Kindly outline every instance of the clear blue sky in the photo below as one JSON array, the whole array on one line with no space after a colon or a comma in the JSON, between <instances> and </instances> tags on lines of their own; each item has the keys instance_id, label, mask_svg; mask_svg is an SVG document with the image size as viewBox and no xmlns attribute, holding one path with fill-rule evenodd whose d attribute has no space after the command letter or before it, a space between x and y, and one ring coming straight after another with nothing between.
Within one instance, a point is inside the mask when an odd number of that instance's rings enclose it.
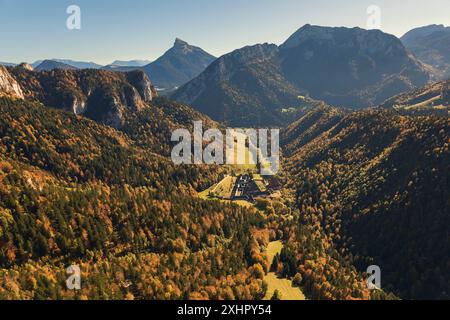
<instances>
[{"instance_id":1,"label":"clear blue sky","mask_svg":"<svg viewBox=\"0 0 450 320\"><path fill-rule=\"evenodd\" d=\"M9 62L32 61L45 58L65 58L79 60L93 61L104 64L116 59L126 60L135 59L155 59L172 46L174 40L177 36L218 56L246 45L267 42L280 44L301 26L307 23L331 26L366 27L367 15L366 8L373 3L382 9L382 30L400 36L411 28L435 23L450 25L450 0L444 0L303 0L87 0L0 0L0 61ZM82 30L71 31L66 28L67 7L72 4L78 5L81 9L82 17Z\"/></svg>"}]
</instances>

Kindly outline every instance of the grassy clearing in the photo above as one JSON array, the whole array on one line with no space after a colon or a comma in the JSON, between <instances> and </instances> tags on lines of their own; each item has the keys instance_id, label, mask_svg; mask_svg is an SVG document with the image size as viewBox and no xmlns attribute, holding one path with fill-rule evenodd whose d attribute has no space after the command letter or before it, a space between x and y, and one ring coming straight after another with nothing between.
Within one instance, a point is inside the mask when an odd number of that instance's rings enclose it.
<instances>
[{"instance_id":1,"label":"grassy clearing","mask_svg":"<svg viewBox=\"0 0 450 320\"><path fill-rule=\"evenodd\" d=\"M236 182L236 177L228 176L227 176L220 182L211 190L211 196L223 199L231 199L233 190Z\"/></svg>"},{"instance_id":2,"label":"grassy clearing","mask_svg":"<svg viewBox=\"0 0 450 320\"><path fill-rule=\"evenodd\" d=\"M275 290L279 291L281 295L281 300L306 300L304 295L298 287L294 287L291 280L278 278L275 273L269 273L264 279L268 285L267 293L264 300L270 300L274 294Z\"/></svg>"},{"instance_id":3,"label":"grassy clearing","mask_svg":"<svg viewBox=\"0 0 450 320\"><path fill-rule=\"evenodd\" d=\"M212 199L231 199L233 189L236 181L236 177L228 176L223 179L223 180L207 189L204 191L199 193L198 196L203 199L205 200Z\"/></svg>"},{"instance_id":4,"label":"grassy clearing","mask_svg":"<svg viewBox=\"0 0 450 320\"><path fill-rule=\"evenodd\" d=\"M213 198L210 197L211 191L218 185L216 184L207 189L203 191L198 193L198 197L204 200L208 200Z\"/></svg>"},{"instance_id":5,"label":"grassy clearing","mask_svg":"<svg viewBox=\"0 0 450 320\"><path fill-rule=\"evenodd\" d=\"M268 289L264 300L270 300L277 289L280 292L282 300L305 300L305 297L301 290L297 287L294 287L291 280L285 279L280 279L275 273L271 272L264 277L264 281L268 284ZM280 254L284 244L280 241L276 241L270 243L267 248L267 254L270 265L273 263L274 258L276 254Z\"/></svg>"},{"instance_id":6,"label":"grassy clearing","mask_svg":"<svg viewBox=\"0 0 450 320\"><path fill-rule=\"evenodd\" d=\"M280 241L274 241L276 242L272 242L268 245L266 253L267 253L268 259L271 265L273 262L274 258L277 254L281 254L281 252L283 248L283 243Z\"/></svg>"},{"instance_id":7,"label":"grassy clearing","mask_svg":"<svg viewBox=\"0 0 450 320\"><path fill-rule=\"evenodd\" d=\"M220 199L224 200L231 199L231 198L233 191L234 186L236 182L236 177L228 176L226 176L223 180L209 188L204 191L201 192L197 195L201 198L205 200L212 199Z\"/></svg>"}]
</instances>

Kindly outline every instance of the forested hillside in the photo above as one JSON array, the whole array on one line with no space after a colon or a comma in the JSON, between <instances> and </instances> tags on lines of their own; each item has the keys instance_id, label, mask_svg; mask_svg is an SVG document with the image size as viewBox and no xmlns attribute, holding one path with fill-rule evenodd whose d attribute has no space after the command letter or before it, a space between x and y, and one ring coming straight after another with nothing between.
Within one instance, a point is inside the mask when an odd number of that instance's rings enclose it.
<instances>
[{"instance_id":1,"label":"forested hillside","mask_svg":"<svg viewBox=\"0 0 450 320\"><path fill-rule=\"evenodd\" d=\"M448 271L450 267L449 243L450 204L449 153L450 129L448 117L400 115L394 111L373 109L344 115L341 111L329 108L313 110L288 129L284 138L288 143L286 149L288 153L287 170L290 175L289 186L295 190L297 208L301 211L298 218L299 228L290 233L291 253L301 263L296 269L305 277L316 279L324 276L328 281L313 291L317 293L330 286L330 275L337 269L325 261L320 262L320 252L304 252L305 245L314 241L319 242L323 252L331 251L335 247L342 261L353 264L362 272L370 265L380 265L382 272L383 289L392 291L402 298L449 298L450 290Z\"/></svg>"},{"instance_id":2,"label":"forested hillside","mask_svg":"<svg viewBox=\"0 0 450 320\"><path fill-rule=\"evenodd\" d=\"M259 271L265 258L251 253L259 252L259 245L254 233L265 224L257 211L218 203L201 201L193 197L195 190L208 186L219 177L220 168L174 167L170 161L140 146L127 136L113 129L65 112L51 109L39 104L1 97L0 142L0 298L30 298L43 299L54 298L107 299L138 298L155 299L208 298L253 299L265 295ZM64 269L73 264L79 264L83 271L83 286L81 291L68 291L65 286L67 275Z\"/></svg>"}]
</instances>

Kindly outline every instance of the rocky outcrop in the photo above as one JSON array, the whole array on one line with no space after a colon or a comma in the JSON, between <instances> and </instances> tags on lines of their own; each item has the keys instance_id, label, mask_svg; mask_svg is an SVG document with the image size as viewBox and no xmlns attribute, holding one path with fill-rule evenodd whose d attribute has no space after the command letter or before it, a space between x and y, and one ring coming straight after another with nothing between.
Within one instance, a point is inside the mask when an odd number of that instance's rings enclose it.
<instances>
[{"instance_id":1,"label":"rocky outcrop","mask_svg":"<svg viewBox=\"0 0 450 320\"><path fill-rule=\"evenodd\" d=\"M132 113L141 111L147 107L149 102L157 95L150 80L143 71L136 71L125 73L89 69L81 70L63 70L59 69L38 72L30 71L24 68L17 67L10 70L24 91L24 95L26 99L40 102L47 106L53 107L77 114L83 115L96 121L119 129L124 123L126 117Z\"/></svg>"},{"instance_id":2,"label":"rocky outcrop","mask_svg":"<svg viewBox=\"0 0 450 320\"><path fill-rule=\"evenodd\" d=\"M7 96L20 99L24 99L24 96L22 90L20 86L17 82L11 75L6 67L0 65L0 96Z\"/></svg>"},{"instance_id":3,"label":"rocky outcrop","mask_svg":"<svg viewBox=\"0 0 450 320\"><path fill-rule=\"evenodd\" d=\"M135 87L142 98L146 102L151 102L153 98L157 96L157 92L153 86L148 76L144 72L139 70L135 70L127 73L126 74L128 81Z\"/></svg>"},{"instance_id":4,"label":"rocky outcrop","mask_svg":"<svg viewBox=\"0 0 450 320\"><path fill-rule=\"evenodd\" d=\"M22 68L29 71L33 71L34 69L31 64L27 63L22 63L20 64L16 67Z\"/></svg>"}]
</instances>

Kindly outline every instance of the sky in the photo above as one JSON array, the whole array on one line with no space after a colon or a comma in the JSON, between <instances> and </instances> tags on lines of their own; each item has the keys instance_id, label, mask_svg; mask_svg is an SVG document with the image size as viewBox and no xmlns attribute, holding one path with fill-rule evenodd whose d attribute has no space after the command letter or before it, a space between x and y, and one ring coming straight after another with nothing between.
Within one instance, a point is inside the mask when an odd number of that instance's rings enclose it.
<instances>
[{"instance_id":1,"label":"sky","mask_svg":"<svg viewBox=\"0 0 450 320\"><path fill-rule=\"evenodd\" d=\"M62 58L107 64L115 60L126 60L139 59L154 60L172 46L176 37L202 48L215 56L219 56L244 46L267 42L281 44L293 33L305 24L367 28L368 15L367 8L373 4L380 8L380 29L399 37L414 27L432 24L450 25L450 0L444 0L308 0L105 0L0 0L0 62L33 62L40 59ZM81 29L69 30L65 24L70 15L65 11L71 5L77 5L81 11Z\"/></svg>"}]
</instances>

